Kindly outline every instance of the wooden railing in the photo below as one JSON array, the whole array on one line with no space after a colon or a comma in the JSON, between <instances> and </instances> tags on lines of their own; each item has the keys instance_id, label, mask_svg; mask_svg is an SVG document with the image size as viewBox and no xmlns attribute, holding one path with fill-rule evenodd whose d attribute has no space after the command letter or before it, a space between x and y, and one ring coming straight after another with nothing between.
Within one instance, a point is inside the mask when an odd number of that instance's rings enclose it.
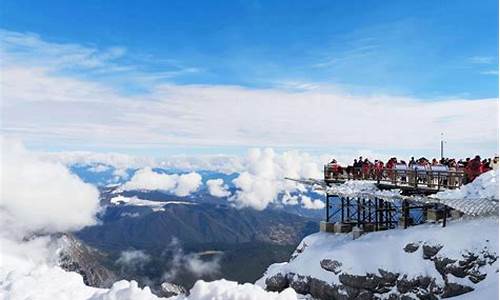
<instances>
[{"instance_id":1,"label":"wooden railing","mask_svg":"<svg viewBox=\"0 0 500 300\"><path fill-rule=\"evenodd\" d=\"M451 171L442 166L429 167L425 168L422 167L412 168L401 166L394 168L383 168L379 169L371 168L368 170L361 168L353 168L343 169L342 172L335 172L330 165L324 165L324 178L326 182L331 182L349 180L369 180L392 185L397 186L415 187L416 188L424 186L425 187L437 189L445 188L452 189L457 188L466 183L466 178L465 174L462 170L456 171Z\"/></svg>"}]
</instances>

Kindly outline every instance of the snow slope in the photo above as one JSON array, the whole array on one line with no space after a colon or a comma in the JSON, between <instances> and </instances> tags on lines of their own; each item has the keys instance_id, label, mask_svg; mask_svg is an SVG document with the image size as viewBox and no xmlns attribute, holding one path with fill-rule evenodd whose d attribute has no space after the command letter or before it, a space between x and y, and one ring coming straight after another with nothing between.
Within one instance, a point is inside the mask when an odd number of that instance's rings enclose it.
<instances>
[{"instance_id":1,"label":"snow slope","mask_svg":"<svg viewBox=\"0 0 500 300\"><path fill-rule=\"evenodd\" d=\"M378 269L405 274L410 278L415 278L421 275L442 279L432 261L422 259L422 249L411 254L402 250L408 243L419 242L445 246L439 251L438 256L460 259L465 250L476 252L486 249L496 254L499 245L498 232L498 217L492 217L484 218L452 221L444 228L439 225L429 224L417 226L407 229L398 229L367 234L353 241L351 234L336 234L320 232L309 236L304 239L297 249L304 249L288 262L271 265L263 277L255 283L265 287L265 279L279 273L285 274L292 273L313 277L330 283L339 284L339 276L320 267L320 261L324 259L336 260L342 262L341 271L353 275L364 275L368 273L377 273ZM489 288L489 293L497 292L498 284L498 260L491 266L485 266L488 279L483 281L477 286L495 286L495 289Z\"/></svg>"},{"instance_id":2,"label":"snow slope","mask_svg":"<svg viewBox=\"0 0 500 300\"><path fill-rule=\"evenodd\" d=\"M478 177L471 183L462 186L458 189L452 190L447 190L436 194L435 197L441 199L486 199L499 200L499 170L497 169L482 174Z\"/></svg>"}]
</instances>

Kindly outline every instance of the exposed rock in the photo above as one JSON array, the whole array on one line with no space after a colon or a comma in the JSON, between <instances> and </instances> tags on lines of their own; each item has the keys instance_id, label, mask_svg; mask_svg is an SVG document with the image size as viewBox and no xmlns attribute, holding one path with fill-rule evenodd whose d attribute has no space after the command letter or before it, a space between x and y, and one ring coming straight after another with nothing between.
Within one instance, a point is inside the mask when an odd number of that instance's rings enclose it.
<instances>
[{"instance_id":1,"label":"exposed rock","mask_svg":"<svg viewBox=\"0 0 500 300\"><path fill-rule=\"evenodd\" d=\"M438 257L434 259L434 262L436 270L443 276L445 276L447 268L448 265L456 262L456 260L454 260L444 257Z\"/></svg>"},{"instance_id":2,"label":"exposed rock","mask_svg":"<svg viewBox=\"0 0 500 300\"><path fill-rule=\"evenodd\" d=\"M376 289L380 282L379 277L377 277L372 274L368 274L367 276L353 275L346 274L342 274L340 275L339 276L339 280L343 285L359 289L374 290Z\"/></svg>"},{"instance_id":3,"label":"exposed rock","mask_svg":"<svg viewBox=\"0 0 500 300\"><path fill-rule=\"evenodd\" d=\"M289 283L289 286L294 289L297 293L305 295L309 293L309 281L310 277L303 276L301 275L297 275L293 273L290 273L286 276Z\"/></svg>"},{"instance_id":4,"label":"exposed rock","mask_svg":"<svg viewBox=\"0 0 500 300\"><path fill-rule=\"evenodd\" d=\"M468 276L469 279L472 283L476 284L485 279L486 278L486 274L473 274Z\"/></svg>"},{"instance_id":5,"label":"exposed rock","mask_svg":"<svg viewBox=\"0 0 500 300\"><path fill-rule=\"evenodd\" d=\"M79 273L83 278L84 283L89 286L104 288L108 288L118 279L114 272L106 268L101 262L105 260L106 258L104 254L95 249L85 245L77 239L71 234L54 235L54 238L58 238L57 241L60 247L58 254L59 258L58 263L61 268L67 271Z\"/></svg>"},{"instance_id":6,"label":"exposed rock","mask_svg":"<svg viewBox=\"0 0 500 300\"><path fill-rule=\"evenodd\" d=\"M463 266L452 264L447 266L446 267L446 273L449 273L456 277L461 278L465 278L468 274L469 269Z\"/></svg>"},{"instance_id":7,"label":"exposed rock","mask_svg":"<svg viewBox=\"0 0 500 300\"><path fill-rule=\"evenodd\" d=\"M431 278L426 276L421 276L417 278L418 283L418 287L422 289L427 289L431 282Z\"/></svg>"},{"instance_id":8,"label":"exposed rock","mask_svg":"<svg viewBox=\"0 0 500 300\"><path fill-rule=\"evenodd\" d=\"M356 297L357 300L370 300L374 298L374 296L372 292L370 291L364 290L366 291L361 291Z\"/></svg>"},{"instance_id":9,"label":"exposed rock","mask_svg":"<svg viewBox=\"0 0 500 300\"><path fill-rule=\"evenodd\" d=\"M331 285L324 281L315 278L311 278L309 282L309 291L310 295L317 299L332 299L347 300L348 296L345 294L339 292L338 286Z\"/></svg>"},{"instance_id":10,"label":"exposed rock","mask_svg":"<svg viewBox=\"0 0 500 300\"><path fill-rule=\"evenodd\" d=\"M417 296L419 299L420 300L438 300L439 298L435 295L431 293L426 292L426 293L417 294Z\"/></svg>"},{"instance_id":11,"label":"exposed rock","mask_svg":"<svg viewBox=\"0 0 500 300\"><path fill-rule=\"evenodd\" d=\"M167 282L163 282L160 286L160 288L158 292L158 296L168 298L168 297L177 296L182 294L186 294L186 290L181 286L171 283Z\"/></svg>"},{"instance_id":12,"label":"exposed rock","mask_svg":"<svg viewBox=\"0 0 500 300\"><path fill-rule=\"evenodd\" d=\"M327 271L333 272L335 274L339 274L341 271L340 267L342 266L342 263L339 262L335 260L328 259L324 259L320 261L320 263L321 267Z\"/></svg>"},{"instance_id":13,"label":"exposed rock","mask_svg":"<svg viewBox=\"0 0 500 300\"><path fill-rule=\"evenodd\" d=\"M420 246L419 243L408 243L403 249L404 251L408 253L412 253L418 250Z\"/></svg>"},{"instance_id":14,"label":"exposed rock","mask_svg":"<svg viewBox=\"0 0 500 300\"><path fill-rule=\"evenodd\" d=\"M406 275L404 275L397 283L397 290L402 294L408 293L409 292L415 289L419 286L419 280L417 279L408 279Z\"/></svg>"},{"instance_id":15,"label":"exposed rock","mask_svg":"<svg viewBox=\"0 0 500 300\"><path fill-rule=\"evenodd\" d=\"M436 255L442 248L444 246L440 245L431 245L425 244L422 246L423 252L423 258L425 259L429 259Z\"/></svg>"},{"instance_id":16,"label":"exposed rock","mask_svg":"<svg viewBox=\"0 0 500 300\"><path fill-rule=\"evenodd\" d=\"M378 271L379 273L386 283L392 286L395 284L400 274L398 273L393 273L382 269L378 269Z\"/></svg>"},{"instance_id":17,"label":"exposed rock","mask_svg":"<svg viewBox=\"0 0 500 300\"><path fill-rule=\"evenodd\" d=\"M270 291L280 292L289 287L289 283L287 277L280 273L277 273L277 274L270 277L266 278L265 282L266 286L266 289Z\"/></svg>"},{"instance_id":18,"label":"exposed rock","mask_svg":"<svg viewBox=\"0 0 500 300\"><path fill-rule=\"evenodd\" d=\"M292 261L301 253L303 253L308 246L307 243L304 242L296 248L294 252L291 256L290 261Z\"/></svg>"},{"instance_id":19,"label":"exposed rock","mask_svg":"<svg viewBox=\"0 0 500 300\"><path fill-rule=\"evenodd\" d=\"M486 274L482 270L482 266L495 262L499 256L489 253L487 249L480 252L466 252L460 260L452 259L437 254L444 246L424 244L419 243L408 243L403 250L408 253L416 252L422 245L423 259L434 261L434 266L443 278L435 278L427 276L410 277L405 274L394 273L383 269L378 269L378 273L356 274L349 274L341 270L342 262L331 259L324 259L320 261L321 268L338 276L339 284L333 284L308 276L292 273L284 275L278 274L266 279L267 290L281 291L290 285L297 293L305 295L309 294L315 298L323 300L330 299L340 299L344 300L359 299L383 299L398 300L402 299L425 300L435 300L460 295L474 290L473 287L448 281L448 277L468 278L472 284L478 283L486 278Z\"/></svg>"},{"instance_id":20,"label":"exposed rock","mask_svg":"<svg viewBox=\"0 0 500 300\"><path fill-rule=\"evenodd\" d=\"M464 294L470 292L474 290L474 288L467 286L462 285L457 283L453 283L449 282L445 286L441 295L442 298L447 298L456 296Z\"/></svg>"}]
</instances>

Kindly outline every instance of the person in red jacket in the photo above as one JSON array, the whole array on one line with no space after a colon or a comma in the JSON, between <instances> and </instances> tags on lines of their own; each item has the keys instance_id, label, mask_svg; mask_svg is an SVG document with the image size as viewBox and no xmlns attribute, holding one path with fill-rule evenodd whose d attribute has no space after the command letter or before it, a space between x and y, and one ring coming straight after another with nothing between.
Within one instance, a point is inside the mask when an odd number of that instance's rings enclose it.
<instances>
[{"instance_id":1,"label":"person in red jacket","mask_svg":"<svg viewBox=\"0 0 500 300\"><path fill-rule=\"evenodd\" d=\"M369 179L369 177L371 169L371 162L367 159L365 159L362 165L362 169L363 179Z\"/></svg>"},{"instance_id":2,"label":"person in red jacket","mask_svg":"<svg viewBox=\"0 0 500 300\"><path fill-rule=\"evenodd\" d=\"M337 162L334 158L330 163L329 166L330 173L330 177L338 177L342 172L342 168Z\"/></svg>"},{"instance_id":3,"label":"person in red jacket","mask_svg":"<svg viewBox=\"0 0 500 300\"><path fill-rule=\"evenodd\" d=\"M467 177L467 182L472 182L475 178L481 174L481 159L479 155L476 156L476 157L468 162L466 167L465 170Z\"/></svg>"},{"instance_id":4,"label":"person in red jacket","mask_svg":"<svg viewBox=\"0 0 500 300\"><path fill-rule=\"evenodd\" d=\"M392 170L394 168L395 164L395 158L392 158L388 160L386 164L387 174L388 178L392 180L396 179L395 178L394 173Z\"/></svg>"}]
</instances>

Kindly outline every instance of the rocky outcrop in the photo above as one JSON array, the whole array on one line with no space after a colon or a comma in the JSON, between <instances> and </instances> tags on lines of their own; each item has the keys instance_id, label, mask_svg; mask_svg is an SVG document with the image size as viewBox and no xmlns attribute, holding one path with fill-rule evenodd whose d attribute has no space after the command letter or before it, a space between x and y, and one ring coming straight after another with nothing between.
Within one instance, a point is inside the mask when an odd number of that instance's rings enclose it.
<instances>
[{"instance_id":1,"label":"rocky outcrop","mask_svg":"<svg viewBox=\"0 0 500 300\"><path fill-rule=\"evenodd\" d=\"M481 272L481 267L487 264L491 265L499 258L495 253L491 253L485 249L479 253L467 252L459 259L452 259L438 255L443 245L435 245L420 242L407 244L403 250L407 253L413 253L422 248L422 259L433 261L436 269L442 278L434 278L427 276L410 277L405 274L394 273L388 270L379 269L377 273L370 273L362 275L349 274L341 269L343 264L339 261L327 258L320 261L321 268L338 276L338 284L331 283L309 276L292 273L283 274L278 273L265 279L266 288L271 291L281 291L289 287L293 288L296 292L304 295L309 294L316 299L341 299L345 300L358 299L411 299L430 300L453 297L474 291L474 284L486 279L486 273ZM469 279L470 285L461 284L453 281L454 277Z\"/></svg>"},{"instance_id":2,"label":"rocky outcrop","mask_svg":"<svg viewBox=\"0 0 500 300\"><path fill-rule=\"evenodd\" d=\"M160 297L164 297L166 298L176 296L183 294L186 294L186 289L181 286L168 282L163 282L160 286L160 287L156 294Z\"/></svg>"},{"instance_id":3,"label":"rocky outcrop","mask_svg":"<svg viewBox=\"0 0 500 300\"><path fill-rule=\"evenodd\" d=\"M343 264L336 260L326 259L324 259L320 261L320 264L323 269L327 271L333 272L335 274L339 274L341 271L340 267L343 266L341 265Z\"/></svg>"},{"instance_id":4,"label":"rocky outcrop","mask_svg":"<svg viewBox=\"0 0 500 300\"><path fill-rule=\"evenodd\" d=\"M431 245L425 244L422 246L423 254L423 258L425 259L429 259L433 257L441 250L443 246L441 245Z\"/></svg>"},{"instance_id":5,"label":"rocky outcrop","mask_svg":"<svg viewBox=\"0 0 500 300\"><path fill-rule=\"evenodd\" d=\"M84 283L89 286L104 288L110 287L117 279L117 277L115 273L105 267L101 262L106 258L104 254L92 248L87 246L82 243L72 235L68 234L61 234L53 237L58 239L57 242L59 246L58 253L58 263L60 267L67 271L79 273L83 278Z\"/></svg>"},{"instance_id":6,"label":"rocky outcrop","mask_svg":"<svg viewBox=\"0 0 500 300\"><path fill-rule=\"evenodd\" d=\"M416 252L419 248L420 247L420 243L408 243L403 249L405 252L410 253Z\"/></svg>"},{"instance_id":7,"label":"rocky outcrop","mask_svg":"<svg viewBox=\"0 0 500 300\"><path fill-rule=\"evenodd\" d=\"M266 278L265 282L267 290L272 291L281 291L285 289L289 286L289 282L287 278L287 277L280 273L276 274L276 275Z\"/></svg>"}]
</instances>

